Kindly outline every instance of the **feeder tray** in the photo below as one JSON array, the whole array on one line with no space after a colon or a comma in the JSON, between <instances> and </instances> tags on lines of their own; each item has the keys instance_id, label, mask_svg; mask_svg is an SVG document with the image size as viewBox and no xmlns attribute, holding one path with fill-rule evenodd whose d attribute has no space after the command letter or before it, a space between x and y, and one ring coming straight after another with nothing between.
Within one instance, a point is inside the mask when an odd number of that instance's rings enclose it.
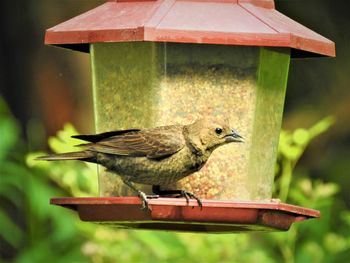
<instances>
[{"instance_id":1,"label":"feeder tray","mask_svg":"<svg viewBox=\"0 0 350 263\"><path fill-rule=\"evenodd\" d=\"M187 204L185 199L171 198L165 198L149 199L149 204L152 211L141 210L141 200L137 197L84 197L82 198L52 198L49 203L72 209L77 212L81 220L91 222L108 225L119 228L140 229L191 232L228 233L258 231L287 231L290 227L292 223L302 221L307 219L320 217L320 212L316 210L301 207L277 202L245 202L206 200L202 200L203 204L202 210L198 205L196 201L192 200Z\"/></svg>"}]
</instances>

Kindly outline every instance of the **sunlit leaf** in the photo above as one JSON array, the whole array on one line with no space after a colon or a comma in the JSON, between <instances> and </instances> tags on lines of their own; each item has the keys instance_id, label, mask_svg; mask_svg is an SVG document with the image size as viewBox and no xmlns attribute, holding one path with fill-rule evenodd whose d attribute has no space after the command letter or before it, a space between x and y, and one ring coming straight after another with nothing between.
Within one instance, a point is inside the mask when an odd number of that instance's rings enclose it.
<instances>
[{"instance_id":1,"label":"sunlit leaf","mask_svg":"<svg viewBox=\"0 0 350 263\"><path fill-rule=\"evenodd\" d=\"M348 243L347 242L345 238L341 236L334 233L327 233L324 239L324 245L327 250L331 253L333 254L341 252L342 250L349 249Z\"/></svg>"},{"instance_id":2,"label":"sunlit leaf","mask_svg":"<svg viewBox=\"0 0 350 263\"><path fill-rule=\"evenodd\" d=\"M332 196L338 192L339 190L339 186L334 183L324 183L320 181L316 181L315 185L314 193L317 198L326 198Z\"/></svg>"},{"instance_id":3,"label":"sunlit leaf","mask_svg":"<svg viewBox=\"0 0 350 263\"><path fill-rule=\"evenodd\" d=\"M49 168L50 164L48 161L46 161L36 160L37 157L44 156L48 154L44 152L33 152L28 154L27 153L25 160L27 166L30 167L34 167Z\"/></svg>"},{"instance_id":4,"label":"sunlit leaf","mask_svg":"<svg viewBox=\"0 0 350 263\"><path fill-rule=\"evenodd\" d=\"M312 182L309 178L304 178L300 180L299 181L298 185L301 190L306 194L312 193L313 189Z\"/></svg>"},{"instance_id":5,"label":"sunlit leaf","mask_svg":"<svg viewBox=\"0 0 350 263\"><path fill-rule=\"evenodd\" d=\"M50 137L48 142L51 149L56 153L58 153L75 151L78 149L74 146L80 143L77 139L71 138L72 135L76 135L79 134L74 127L70 124L65 124L63 130L58 131L58 132L56 137Z\"/></svg>"},{"instance_id":6,"label":"sunlit leaf","mask_svg":"<svg viewBox=\"0 0 350 263\"><path fill-rule=\"evenodd\" d=\"M310 137L313 138L323 133L329 129L334 123L335 122L335 118L332 116L328 116L317 123L309 129Z\"/></svg>"},{"instance_id":7,"label":"sunlit leaf","mask_svg":"<svg viewBox=\"0 0 350 263\"><path fill-rule=\"evenodd\" d=\"M324 257L324 251L322 247L319 243L318 241L307 241L301 248L296 259L296 262L323 262L322 260Z\"/></svg>"},{"instance_id":8,"label":"sunlit leaf","mask_svg":"<svg viewBox=\"0 0 350 263\"><path fill-rule=\"evenodd\" d=\"M299 128L301 129L296 129L293 133L292 138L293 136L293 141L298 145L302 145L302 146L306 145L309 141L310 137L309 132L305 129L303 129Z\"/></svg>"}]
</instances>

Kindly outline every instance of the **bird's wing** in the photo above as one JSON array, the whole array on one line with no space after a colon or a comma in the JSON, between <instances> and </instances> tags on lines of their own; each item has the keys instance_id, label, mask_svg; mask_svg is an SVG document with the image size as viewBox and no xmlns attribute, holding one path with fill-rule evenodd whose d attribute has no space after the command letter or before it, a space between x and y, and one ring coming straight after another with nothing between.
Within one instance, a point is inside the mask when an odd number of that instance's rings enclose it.
<instances>
[{"instance_id":1,"label":"bird's wing","mask_svg":"<svg viewBox=\"0 0 350 263\"><path fill-rule=\"evenodd\" d=\"M73 138L95 143L107 138L114 136L122 135L127 133L136 131L140 131L140 129L130 129L126 130L121 130L106 132L97 134L89 135L78 135L70 136Z\"/></svg>"},{"instance_id":2,"label":"bird's wing","mask_svg":"<svg viewBox=\"0 0 350 263\"><path fill-rule=\"evenodd\" d=\"M133 131L123 134L105 138L97 142L83 145L85 147L89 150L110 154L128 156L144 156L153 159L165 158L179 151L186 145L182 133L182 126L173 126L166 126L148 130Z\"/></svg>"}]
</instances>

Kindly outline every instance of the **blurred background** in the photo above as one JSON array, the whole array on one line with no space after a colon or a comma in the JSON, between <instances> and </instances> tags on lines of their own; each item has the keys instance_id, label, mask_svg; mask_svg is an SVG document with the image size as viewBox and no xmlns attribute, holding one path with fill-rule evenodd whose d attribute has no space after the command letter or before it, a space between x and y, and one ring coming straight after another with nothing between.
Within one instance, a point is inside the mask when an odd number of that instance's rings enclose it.
<instances>
[{"instance_id":1,"label":"blurred background","mask_svg":"<svg viewBox=\"0 0 350 263\"><path fill-rule=\"evenodd\" d=\"M283 122L284 138L280 143L287 145L287 150L298 146L299 154L293 156L280 149L276 173L275 194L277 198L283 191L287 202L322 210L322 219L295 224L288 233L224 235L178 234L160 232L115 230L80 222L72 212L48 205L49 198L55 196L79 196L96 195L95 168L82 164L37 164L32 162L30 157L41 151L64 151L70 134L75 132L88 133L93 132L93 121L90 66L89 55L43 45L46 29L92 8L104 2L95 0L18 0L0 2L0 190L0 262L192 262L345 262L350 256L350 160L350 105L350 29L349 2L345 0L276 0L276 6L279 11L335 42L337 58L296 59L291 61ZM294 168L292 182L286 186L278 183L285 177L283 161L287 160ZM310 135L307 140L297 141L296 131L303 131ZM318 127L320 132L313 133Z\"/></svg>"}]
</instances>

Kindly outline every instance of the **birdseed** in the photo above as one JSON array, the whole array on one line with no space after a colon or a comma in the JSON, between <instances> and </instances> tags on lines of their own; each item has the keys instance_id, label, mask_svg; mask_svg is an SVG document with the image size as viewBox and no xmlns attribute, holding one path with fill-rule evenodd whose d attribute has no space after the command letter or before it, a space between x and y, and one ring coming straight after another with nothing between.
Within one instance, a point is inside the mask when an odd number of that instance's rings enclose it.
<instances>
[{"instance_id":1,"label":"birdseed","mask_svg":"<svg viewBox=\"0 0 350 263\"><path fill-rule=\"evenodd\" d=\"M254 161L256 167L265 162L274 163L267 159L275 155L274 149L260 149L252 161L252 151L258 151L252 145L254 125L258 122L261 115L256 114L258 87L257 81L259 57L258 48L253 51L245 47L235 47L232 52L237 55L239 62L227 63L218 63L217 59L228 60L220 53L209 54L204 63L199 62L195 58L189 61L182 61L176 57L172 60L170 48L158 52L152 43L137 44L133 43L116 43L107 45L92 45L92 56L95 95L95 116L97 132L131 128L149 128L163 125L180 124L188 124L203 116L214 116L218 118L229 118L230 124L238 133L244 137L244 143L233 143L225 145L216 149L202 169L172 185L162 187L162 189L184 189L203 199L230 200L257 200L270 199L273 176L273 165L262 165L258 175L252 175L250 167ZM120 196L135 195L130 189L123 184L119 176L105 171L100 166L100 195L105 196ZM274 127L279 125L281 112L274 116L269 116L264 120L266 127ZM258 133L264 139L275 138L275 131L267 129ZM151 193L151 187L135 184L137 188L147 193ZM251 180L261 175L258 186ZM265 105L273 108L273 102ZM196 56L185 52L187 57Z\"/></svg>"}]
</instances>

